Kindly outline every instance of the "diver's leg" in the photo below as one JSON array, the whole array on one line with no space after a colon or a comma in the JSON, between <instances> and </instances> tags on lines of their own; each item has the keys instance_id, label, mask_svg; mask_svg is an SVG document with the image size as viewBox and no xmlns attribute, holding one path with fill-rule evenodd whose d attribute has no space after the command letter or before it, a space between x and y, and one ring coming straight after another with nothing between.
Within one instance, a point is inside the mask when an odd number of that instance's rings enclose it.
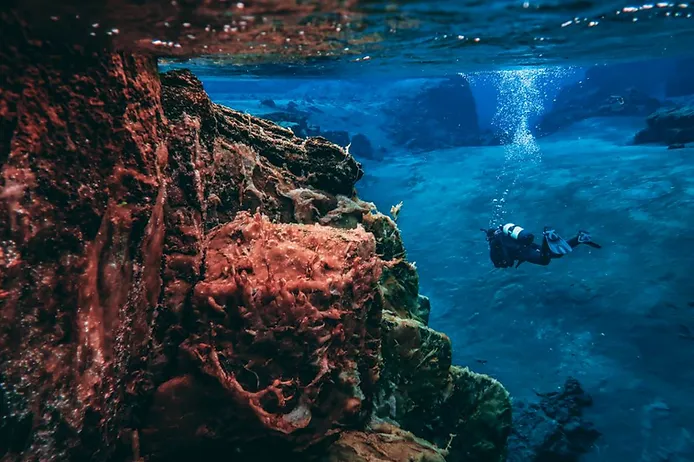
<instances>
[{"instance_id":1,"label":"diver's leg","mask_svg":"<svg viewBox=\"0 0 694 462\"><path fill-rule=\"evenodd\" d=\"M577 236L573 237L567 241L572 248L574 248L581 244L584 244L594 248L600 248L602 246L592 241L590 234L584 231L578 231Z\"/></svg>"},{"instance_id":2,"label":"diver's leg","mask_svg":"<svg viewBox=\"0 0 694 462\"><path fill-rule=\"evenodd\" d=\"M520 251L519 260L528 262L534 264L543 266L547 266L549 264L552 257L546 244L543 239L543 245L541 247L536 244L532 244L528 246L523 247Z\"/></svg>"}]
</instances>

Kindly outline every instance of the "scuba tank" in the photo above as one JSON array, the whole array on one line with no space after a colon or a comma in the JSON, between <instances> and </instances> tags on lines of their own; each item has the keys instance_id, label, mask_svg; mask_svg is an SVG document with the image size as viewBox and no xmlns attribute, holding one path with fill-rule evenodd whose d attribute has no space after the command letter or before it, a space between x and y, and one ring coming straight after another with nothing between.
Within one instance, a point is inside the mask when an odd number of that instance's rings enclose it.
<instances>
[{"instance_id":1,"label":"scuba tank","mask_svg":"<svg viewBox=\"0 0 694 462\"><path fill-rule=\"evenodd\" d=\"M531 232L526 231L521 227L512 223L508 223L500 227L502 232L507 236L515 240L523 245L530 245L534 240L534 236Z\"/></svg>"}]
</instances>

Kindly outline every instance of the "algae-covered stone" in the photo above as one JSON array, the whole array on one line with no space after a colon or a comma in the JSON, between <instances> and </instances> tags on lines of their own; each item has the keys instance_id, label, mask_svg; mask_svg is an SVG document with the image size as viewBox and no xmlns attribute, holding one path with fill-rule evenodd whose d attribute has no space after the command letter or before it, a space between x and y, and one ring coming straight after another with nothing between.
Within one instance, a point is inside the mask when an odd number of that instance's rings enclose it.
<instances>
[{"instance_id":1,"label":"algae-covered stone","mask_svg":"<svg viewBox=\"0 0 694 462\"><path fill-rule=\"evenodd\" d=\"M338 196L337 207L326 214L318 221L322 224L348 229L356 227L360 222L367 231L373 234L377 243L377 252L383 260L403 259L406 253L397 225L391 218L379 212L373 203L364 201L356 197Z\"/></svg>"},{"instance_id":2,"label":"algae-covered stone","mask_svg":"<svg viewBox=\"0 0 694 462\"><path fill-rule=\"evenodd\" d=\"M341 434L340 439L329 448L325 457L321 461L326 462L445 462L445 452L426 441L416 437L410 433L390 424L380 423L365 431L348 431Z\"/></svg>"},{"instance_id":3,"label":"algae-covered stone","mask_svg":"<svg viewBox=\"0 0 694 462\"><path fill-rule=\"evenodd\" d=\"M384 260L400 259L405 257L406 253L399 231L395 222L389 217L378 212L375 212L364 215L363 220L363 224L366 230L374 234L377 244L377 251Z\"/></svg>"},{"instance_id":4,"label":"algae-covered stone","mask_svg":"<svg viewBox=\"0 0 694 462\"><path fill-rule=\"evenodd\" d=\"M418 305L416 309L412 314L418 319L422 320L427 326L429 322L430 310L431 310L430 301L428 297L422 295L418 295Z\"/></svg>"},{"instance_id":5,"label":"algae-covered stone","mask_svg":"<svg viewBox=\"0 0 694 462\"><path fill-rule=\"evenodd\" d=\"M450 460L463 460L471 462L503 462L506 458L506 446L511 427L512 419L511 404L509 394L499 382L489 376L475 373L466 368L455 366L450 368L450 384L444 395L440 412L441 431L449 431L453 435L450 447ZM441 444L440 436L431 438L432 441Z\"/></svg>"},{"instance_id":6,"label":"algae-covered stone","mask_svg":"<svg viewBox=\"0 0 694 462\"><path fill-rule=\"evenodd\" d=\"M382 323L382 348L383 362L377 407L378 415L399 423L405 428L421 435L423 427L428 425L436 416L432 404L436 403L447 383L452 354L451 341L446 335L429 328L416 320L401 318L384 312Z\"/></svg>"},{"instance_id":7,"label":"algae-covered stone","mask_svg":"<svg viewBox=\"0 0 694 462\"><path fill-rule=\"evenodd\" d=\"M499 382L487 376L451 365L451 341L446 335L436 331L413 319L405 319L386 313L382 320L383 331L382 344L383 366L376 405L377 416L396 422L405 429L441 447L450 449L449 460L462 460L472 462L502 462L506 453L506 442L511 426L511 407L508 393Z\"/></svg>"},{"instance_id":8,"label":"algae-covered stone","mask_svg":"<svg viewBox=\"0 0 694 462\"><path fill-rule=\"evenodd\" d=\"M416 317L425 323L428 319L428 312L424 312L421 305L419 297L419 281L418 274L414 265L404 260L393 260L384 264L380 285L384 300L384 308L389 311L401 317L406 318ZM418 315L424 315L425 320Z\"/></svg>"}]
</instances>

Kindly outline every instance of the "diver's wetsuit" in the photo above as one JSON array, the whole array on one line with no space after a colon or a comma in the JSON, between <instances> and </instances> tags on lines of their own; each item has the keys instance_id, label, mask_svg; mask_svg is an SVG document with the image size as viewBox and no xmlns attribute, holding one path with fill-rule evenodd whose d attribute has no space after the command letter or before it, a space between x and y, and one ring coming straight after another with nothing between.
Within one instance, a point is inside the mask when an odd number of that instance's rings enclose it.
<instances>
[{"instance_id":1,"label":"diver's wetsuit","mask_svg":"<svg viewBox=\"0 0 694 462\"><path fill-rule=\"evenodd\" d=\"M515 264L517 266L524 262L545 266L549 264L552 259L559 258L564 255L555 254L550 251L547 241L543 236L542 246L534 243L524 244L505 234L501 228L490 228L486 232L490 248L490 257L495 267L500 268L504 268L511 267ZM580 244L578 235L566 241L572 249L576 247Z\"/></svg>"}]
</instances>

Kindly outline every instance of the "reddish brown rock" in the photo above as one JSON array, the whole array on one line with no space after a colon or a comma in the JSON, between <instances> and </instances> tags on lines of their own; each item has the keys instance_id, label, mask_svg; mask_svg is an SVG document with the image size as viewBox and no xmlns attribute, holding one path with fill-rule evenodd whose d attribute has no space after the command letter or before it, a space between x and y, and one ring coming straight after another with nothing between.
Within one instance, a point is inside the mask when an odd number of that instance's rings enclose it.
<instances>
[{"instance_id":1,"label":"reddish brown rock","mask_svg":"<svg viewBox=\"0 0 694 462\"><path fill-rule=\"evenodd\" d=\"M380 338L380 299L377 295L376 285L380 275L380 261L375 255L374 237L360 228L349 232L321 226L275 225L259 215L253 217L241 211L233 222L213 230L206 241L204 280L195 286L193 319L195 327L180 348L191 369L188 374L171 379L158 388L148 419L152 423L141 431L142 448L163 458L191 450L203 451L211 444L258 452L256 440L274 438L291 442L294 449L315 443L345 427L356 427L369 416L373 391L379 372ZM219 412L215 414L190 411L204 403L215 402Z\"/></svg>"},{"instance_id":2,"label":"reddish brown rock","mask_svg":"<svg viewBox=\"0 0 694 462\"><path fill-rule=\"evenodd\" d=\"M89 42L79 42L84 28L46 28L30 14L33 1L0 13L0 456L4 460L174 460L209 459L306 461L341 454L346 445L360 446L355 460L372 460L387 451L383 460L408 460L429 454L438 462L442 454L405 432L367 427L376 391L395 394L428 388L409 384L426 374L447 377L446 353L429 353L431 335L398 349L390 345L400 331L380 319L382 307L401 316L395 325L423 311L415 267L404 260L405 252L395 223L355 196L354 185L362 174L361 166L341 148L321 139L303 139L276 125L211 103L200 83L188 71L167 73L159 80L153 59L114 52L107 38L97 33ZM462 412L443 422L432 437L444 443L449 421L469 422L470 407L486 409L465 386L477 384L460 374L453 388ZM58 4L60 22L80 8L82 20L115 11L133 12L128 2L84 3ZM394 368L412 361L425 368L401 375ZM390 370L382 366L381 337L388 341ZM189 12L204 8L199 2L176 2ZM410 402L429 407L431 393ZM486 424L468 433L485 438ZM492 420L486 410L470 422ZM484 442L495 455L499 441ZM249 218L258 209L269 219Z\"/></svg>"},{"instance_id":3,"label":"reddish brown rock","mask_svg":"<svg viewBox=\"0 0 694 462\"><path fill-rule=\"evenodd\" d=\"M182 157L177 167L186 171L185 178L186 191L195 191L196 200L206 211L206 229L232 220L239 209L254 212L258 207L272 219L284 222L313 223L337 206L337 195L354 195L354 184L363 176L362 166L341 148L321 138L303 139L297 137L289 130L267 121L212 103L203 88L201 83L189 70L167 72L162 75L164 108L173 126L170 151Z\"/></svg>"},{"instance_id":4,"label":"reddish brown rock","mask_svg":"<svg viewBox=\"0 0 694 462\"><path fill-rule=\"evenodd\" d=\"M146 357L161 284L160 269L163 248L165 191L161 171L167 160L159 81L154 60L115 53L96 54L84 48L68 49L43 43L18 40L20 25L3 15L0 51L0 159L1 165L0 194L0 382L1 392L0 454L10 458L21 453L24 460L74 460L94 457L107 458L117 447L140 410L139 397L152 386L142 359Z\"/></svg>"}]
</instances>

